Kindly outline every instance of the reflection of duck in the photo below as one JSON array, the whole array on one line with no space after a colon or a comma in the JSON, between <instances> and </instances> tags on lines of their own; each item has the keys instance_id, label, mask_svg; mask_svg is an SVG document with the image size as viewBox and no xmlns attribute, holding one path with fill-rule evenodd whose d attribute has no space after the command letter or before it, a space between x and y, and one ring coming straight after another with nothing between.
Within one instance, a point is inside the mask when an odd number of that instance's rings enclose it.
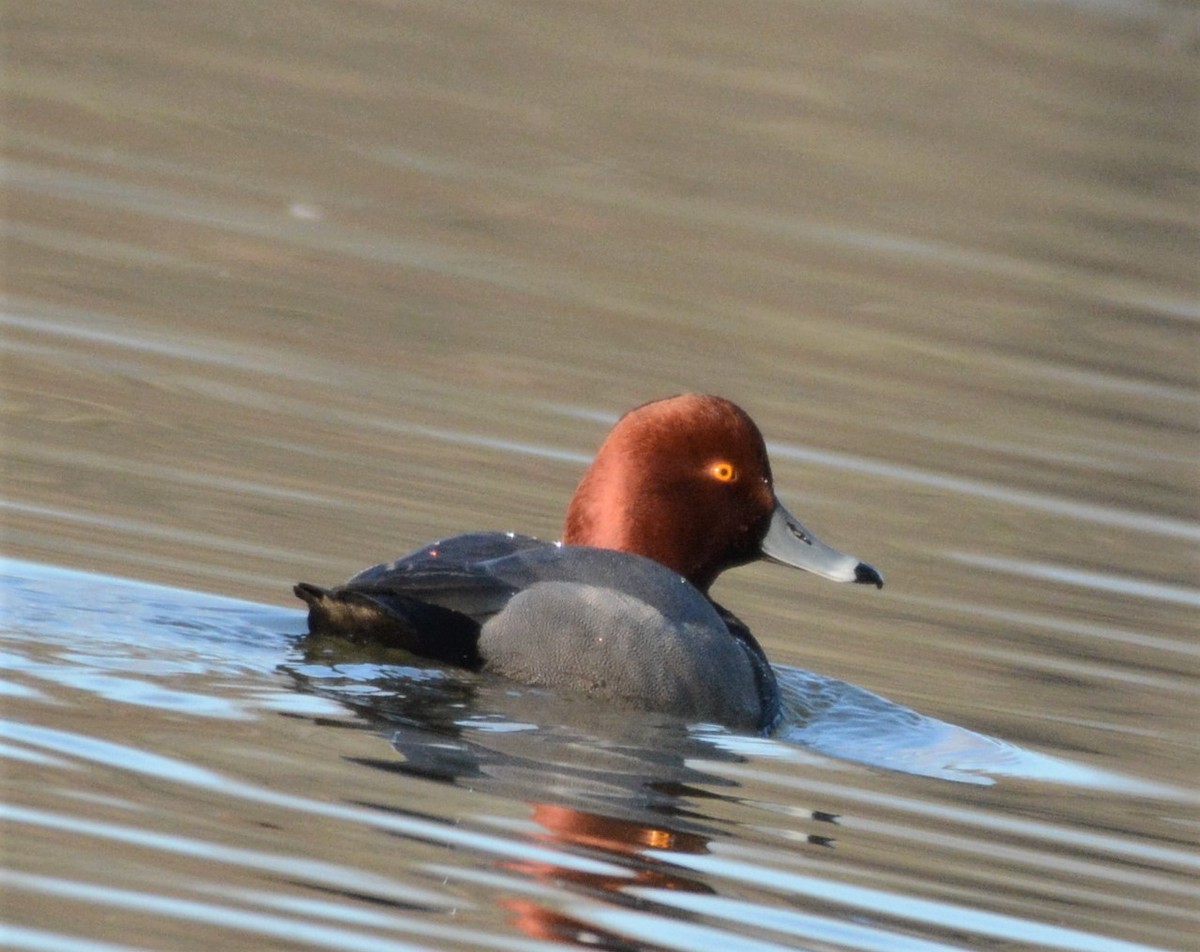
<instances>
[{"instance_id":1,"label":"reflection of duck","mask_svg":"<svg viewBox=\"0 0 1200 952\"><path fill-rule=\"evenodd\" d=\"M632 855L651 849L697 854L707 852L708 838L692 833L639 823L615 817L582 811L565 806L546 803L534 803L533 808L533 819L547 831L547 837L556 841L607 851Z\"/></svg>"},{"instance_id":2,"label":"reflection of duck","mask_svg":"<svg viewBox=\"0 0 1200 952\"><path fill-rule=\"evenodd\" d=\"M605 876L543 863L527 862L502 864L507 868L538 879L558 884L565 881L584 886L592 893L620 893L632 886L711 894L712 888L697 879L683 875L671 866L644 856L647 850L702 854L708 851L708 838L699 835L578 810L563 805L533 803L533 819L545 830L537 838L570 851L582 849L615 855L621 867L630 871L632 875ZM577 941L582 936L594 937L588 943L605 948L636 948L628 940L601 930L595 925L563 913L533 899L509 898L502 901L517 928L531 937L555 940Z\"/></svg>"},{"instance_id":3,"label":"reflection of duck","mask_svg":"<svg viewBox=\"0 0 1200 952\"><path fill-rule=\"evenodd\" d=\"M534 802L532 817L543 830L536 837L546 844L572 854L580 851L612 857L629 874L607 876L543 862L509 862L501 865L553 885L570 884L584 887L591 896L605 897L626 906L648 890L713 895L714 888L672 861L672 854L700 855L709 853L710 837L658 823L649 824L571 808L563 805ZM539 899L510 897L500 901L512 917L515 926L531 937L574 942L605 949L638 949L644 946L589 919L587 904L575 904L576 915L569 915ZM810 836L808 842L829 846L832 841L826 837ZM815 822L835 823L833 816L813 813ZM648 916L645 909L639 909L639 917Z\"/></svg>"},{"instance_id":4,"label":"reflection of duck","mask_svg":"<svg viewBox=\"0 0 1200 952\"><path fill-rule=\"evenodd\" d=\"M883 585L877 570L820 542L776 499L763 438L748 414L720 397L689 394L644 404L623 416L603 444L569 504L563 542L558 545L515 534L473 533L434 543L396 561L367 569L333 590L301 582L294 590L309 605L309 630L399 646L425 657L497 673L527 683L583 693L618 703L736 727L771 728L781 713L773 669L745 624L706 596L710 585L723 570L764 557L836 580Z\"/></svg>"}]
</instances>

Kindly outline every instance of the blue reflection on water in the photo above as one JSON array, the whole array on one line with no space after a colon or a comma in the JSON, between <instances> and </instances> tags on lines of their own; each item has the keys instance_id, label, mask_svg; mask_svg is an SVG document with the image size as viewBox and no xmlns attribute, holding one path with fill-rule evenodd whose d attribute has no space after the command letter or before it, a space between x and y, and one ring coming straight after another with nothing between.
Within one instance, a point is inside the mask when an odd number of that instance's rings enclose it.
<instances>
[{"instance_id":1,"label":"blue reflection on water","mask_svg":"<svg viewBox=\"0 0 1200 952\"><path fill-rule=\"evenodd\" d=\"M290 711L307 717L354 712L384 725L404 727L403 745L419 761L435 760L450 748L446 733L462 738L530 731L554 732L557 717L578 721L581 703L427 664L384 663L353 656L328 661L297 653L297 637L304 627L302 613L218 596L12 560L0 560L0 587L6 609L3 636L8 649L0 655L6 694L37 698L40 684L68 687L110 701L210 718L245 719L269 711ZM767 756L781 744L876 767L960 782L987 784L1006 776L1132 792L1161 793L1160 788L1034 751L920 714L845 682L793 668L776 667L786 718L773 738L748 737L702 726L689 732L717 749ZM583 713L593 726L602 721L623 733L628 712L609 712L597 719L595 709ZM10 725L8 738L20 741L16 733L32 728ZM104 760L100 750L78 754Z\"/></svg>"}]
</instances>

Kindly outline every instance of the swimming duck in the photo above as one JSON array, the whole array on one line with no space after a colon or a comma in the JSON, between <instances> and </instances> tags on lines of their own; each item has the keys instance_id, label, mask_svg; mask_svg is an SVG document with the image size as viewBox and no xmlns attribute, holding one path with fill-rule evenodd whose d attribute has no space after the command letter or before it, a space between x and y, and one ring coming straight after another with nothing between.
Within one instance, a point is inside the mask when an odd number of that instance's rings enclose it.
<instances>
[{"instance_id":1,"label":"swimming duck","mask_svg":"<svg viewBox=\"0 0 1200 952\"><path fill-rule=\"evenodd\" d=\"M766 448L759 429L747 413L724 397L687 393L644 404L623 415L606 438L570 501L561 543L512 533L473 532L434 542L394 561L369 567L333 589L300 582L293 591L308 604L310 632L405 648L420 656L562 692L577 692L619 704L737 728L769 731L780 719L780 700L772 667L746 625L708 596L711 585L724 570L763 558L837 581L884 585L878 570L819 541L776 497Z\"/></svg>"}]
</instances>

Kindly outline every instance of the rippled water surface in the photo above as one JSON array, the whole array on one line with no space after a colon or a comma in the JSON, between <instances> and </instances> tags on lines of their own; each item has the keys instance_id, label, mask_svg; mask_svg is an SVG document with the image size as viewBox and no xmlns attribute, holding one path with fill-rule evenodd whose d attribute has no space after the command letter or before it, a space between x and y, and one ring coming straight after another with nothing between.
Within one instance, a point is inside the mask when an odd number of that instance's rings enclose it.
<instances>
[{"instance_id":1,"label":"rippled water surface","mask_svg":"<svg viewBox=\"0 0 1200 952\"><path fill-rule=\"evenodd\" d=\"M4 479L0 638L4 946L21 949L410 948L679 950L1192 949L1200 932L1196 712L1200 705L1197 322L1200 317L1200 22L1188 5L1162 3L729 4L127 3L23 4L6 21ZM687 388L727 394L751 411L768 437L780 494L821 536L883 569L887 588L840 587L765 564L729 572L715 596L749 622L777 667L789 716L769 739L622 712L392 655L306 640L294 580L328 583L453 531L496 527L554 538L573 485L616 414L633 404Z\"/></svg>"}]
</instances>

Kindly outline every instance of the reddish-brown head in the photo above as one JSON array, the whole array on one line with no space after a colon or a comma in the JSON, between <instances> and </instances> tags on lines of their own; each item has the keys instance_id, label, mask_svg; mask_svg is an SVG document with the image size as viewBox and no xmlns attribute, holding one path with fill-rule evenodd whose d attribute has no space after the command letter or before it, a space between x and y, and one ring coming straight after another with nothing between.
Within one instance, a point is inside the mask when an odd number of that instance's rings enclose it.
<instances>
[{"instance_id":1,"label":"reddish-brown head","mask_svg":"<svg viewBox=\"0 0 1200 952\"><path fill-rule=\"evenodd\" d=\"M686 394L644 404L624 415L609 434L580 483L568 510L563 540L568 544L612 548L648 556L680 573L705 592L722 570L762 558L761 543L776 506L769 462L761 433L748 415L730 401L715 396Z\"/></svg>"}]
</instances>

